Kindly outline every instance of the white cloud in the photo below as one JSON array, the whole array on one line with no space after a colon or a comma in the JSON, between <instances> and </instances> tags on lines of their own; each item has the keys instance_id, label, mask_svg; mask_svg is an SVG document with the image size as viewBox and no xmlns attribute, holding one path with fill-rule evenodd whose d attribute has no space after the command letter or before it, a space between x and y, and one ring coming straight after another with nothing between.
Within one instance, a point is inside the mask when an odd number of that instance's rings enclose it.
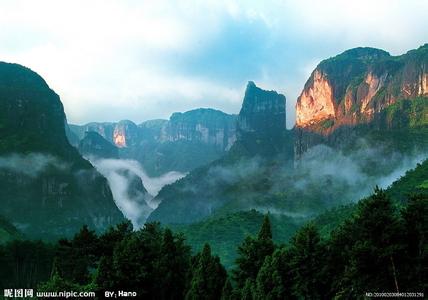
<instances>
[{"instance_id":1,"label":"white cloud","mask_svg":"<svg viewBox=\"0 0 428 300\"><path fill-rule=\"evenodd\" d=\"M334 55L348 48L363 45L379 47L398 54L424 43L428 32L427 19L428 1L367 0L357 1L225 1L111 1L65 1L43 0L36 1L0 0L0 60L23 64L38 72L61 97L70 121L80 123L95 120L115 120L127 118L138 122L150 118L166 117L176 110L186 110L200 106L218 108L231 113L239 111L243 90L247 80L254 80L262 86L286 93L290 111L306 79L300 72L317 59ZM245 26L251 29L263 23L268 33L260 43L267 43L254 58L260 66L251 70L247 68L248 59L238 63L239 77L233 84L222 74L196 72L184 65L176 64L183 56L189 61L220 43L225 43L225 50L232 41L222 38L235 29L237 38ZM230 51L245 49L231 45ZM220 64L228 65L232 61L220 60ZM259 41L250 41L247 50ZM275 59L264 61L266 57Z\"/></svg>"}]
</instances>

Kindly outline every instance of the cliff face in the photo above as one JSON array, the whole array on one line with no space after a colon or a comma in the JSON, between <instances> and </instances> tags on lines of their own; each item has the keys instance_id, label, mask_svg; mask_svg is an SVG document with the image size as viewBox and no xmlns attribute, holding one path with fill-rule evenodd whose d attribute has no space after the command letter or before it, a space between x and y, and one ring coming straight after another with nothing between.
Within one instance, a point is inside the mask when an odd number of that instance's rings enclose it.
<instances>
[{"instance_id":1,"label":"cliff face","mask_svg":"<svg viewBox=\"0 0 428 300\"><path fill-rule=\"evenodd\" d=\"M85 224L100 231L123 220L123 216L114 203L111 192L105 179L86 161L78 153L68 142L65 133L65 116L62 104L59 98L39 75L24 67L14 64L0 63L0 133L2 137L0 145L0 213L31 238L54 238L71 235Z\"/></svg>"},{"instance_id":2,"label":"cliff face","mask_svg":"<svg viewBox=\"0 0 428 300\"><path fill-rule=\"evenodd\" d=\"M238 116L237 127L237 144L235 148L242 148L251 155L259 154L260 155L277 155L280 153L288 157L291 155L289 147L292 143L286 127L286 97L274 91L268 91L258 88L254 83L250 81L247 86L241 110Z\"/></svg>"},{"instance_id":3,"label":"cliff face","mask_svg":"<svg viewBox=\"0 0 428 300\"><path fill-rule=\"evenodd\" d=\"M163 188L154 200L159 205L149 216L148 221L159 221L163 223L192 223L212 214L237 210L247 210L252 207L261 206L271 188L270 178L274 170L283 170L289 168L293 158L293 144L291 134L286 128L285 96L273 91L268 91L258 88L253 82L249 82L245 94L236 125L237 139L229 151L221 158L191 172L184 178L170 185Z\"/></svg>"},{"instance_id":4,"label":"cliff face","mask_svg":"<svg viewBox=\"0 0 428 300\"><path fill-rule=\"evenodd\" d=\"M423 113L428 99L428 44L399 56L392 56L382 50L370 48L357 48L349 50L335 57L322 61L312 73L298 99L296 106L295 151L297 157L310 147L319 143L325 143L333 145L345 144L350 140L357 137L355 131L364 128L374 131L379 130L387 130L410 125L412 121L421 123L421 116L415 117ZM404 126L403 117L408 119L408 125ZM391 112L396 116L391 118Z\"/></svg>"},{"instance_id":5,"label":"cliff face","mask_svg":"<svg viewBox=\"0 0 428 300\"><path fill-rule=\"evenodd\" d=\"M162 127L160 141L176 141L183 140L195 142L200 142L205 144L212 145L223 151L227 150L232 146L236 139L235 124L236 119L234 115L229 115L217 110L211 109L198 109L182 113L174 113L168 122Z\"/></svg>"},{"instance_id":6,"label":"cliff face","mask_svg":"<svg viewBox=\"0 0 428 300\"><path fill-rule=\"evenodd\" d=\"M344 125L353 125L371 122L376 114L400 99L411 99L420 96L428 96L428 44L400 56L390 56L386 51L370 48L357 48L349 50L335 57L322 61L312 73L298 99L296 106L296 126L302 128L309 128L313 131L327 134Z\"/></svg>"},{"instance_id":7,"label":"cliff face","mask_svg":"<svg viewBox=\"0 0 428 300\"><path fill-rule=\"evenodd\" d=\"M74 125L69 125L71 133L77 136L80 141L86 136L86 132L96 132L105 139L113 144L119 148L124 148L133 146L139 143L140 139L140 130L136 124L131 121L127 120L123 120L117 123L99 123L93 122L82 126ZM73 136L70 133L69 136Z\"/></svg>"},{"instance_id":8,"label":"cliff face","mask_svg":"<svg viewBox=\"0 0 428 300\"><path fill-rule=\"evenodd\" d=\"M285 110L286 100L285 96L274 91L269 91L263 90L257 87L254 82L250 81L247 85L243 102L243 104L238 117L238 129L241 133L246 132L259 132L265 134L275 131L276 132L284 130L286 123L286 112Z\"/></svg>"},{"instance_id":9,"label":"cliff face","mask_svg":"<svg viewBox=\"0 0 428 300\"><path fill-rule=\"evenodd\" d=\"M118 152L118 148L102 137L102 136L95 132L86 132L85 137L79 142L78 149L81 154L85 157L93 156L99 158L118 158L119 156Z\"/></svg>"},{"instance_id":10,"label":"cliff face","mask_svg":"<svg viewBox=\"0 0 428 300\"><path fill-rule=\"evenodd\" d=\"M236 116L227 114L213 109L197 109L183 113L174 113L169 120L150 120L138 125L130 121L121 121L117 123L91 123L81 126L69 125L70 132L68 135L70 139L77 135L80 140L84 138L85 132L96 132L119 149L119 158L133 159L139 161L150 175L159 175L169 171L175 171L186 172L210 162L222 156L234 143L236 139Z\"/></svg>"}]
</instances>

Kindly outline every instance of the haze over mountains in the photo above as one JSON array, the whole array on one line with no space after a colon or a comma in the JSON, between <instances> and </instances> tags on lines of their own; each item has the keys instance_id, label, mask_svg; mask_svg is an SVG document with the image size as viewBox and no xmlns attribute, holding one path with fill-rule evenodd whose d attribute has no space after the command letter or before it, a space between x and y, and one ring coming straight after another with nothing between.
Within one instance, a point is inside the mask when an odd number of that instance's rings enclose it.
<instances>
[{"instance_id":1,"label":"haze over mountains","mask_svg":"<svg viewBox=\"0 0 428 300\"><path fill-rule=\"evenodd\" d=\"M385 187L428 156L428 44L402 55L394 57L382 50L367 48L352 49L320 63L309 78L296 105L297 123L293 129L286 129L286 96L259 88L253 81L248 83L239 115L230 115L214 109L199 109L172 115L169 120L150 120L138 125L127 120L116 123L91 123L81 126L67 124L60 99L38 75L22 66L4 63L0 64L0 131L2 135L0 146L1 207L0 213L26 234L36 237L55 237L73 234L83 223L100 231L124 219L123 213L138 228L146 221L160 221L165 224L188 224L252 209L279 214L296 219L307 218L332 207L353 202L368 194L376 183Z\"/></svg>"}]
</instances>

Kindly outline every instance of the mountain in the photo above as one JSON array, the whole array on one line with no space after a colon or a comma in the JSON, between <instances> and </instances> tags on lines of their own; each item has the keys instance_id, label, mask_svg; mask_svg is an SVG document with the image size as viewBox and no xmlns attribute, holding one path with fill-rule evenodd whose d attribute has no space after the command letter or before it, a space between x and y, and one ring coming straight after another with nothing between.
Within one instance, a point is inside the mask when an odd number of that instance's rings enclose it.
<instances>
[{"instance_id":1,"label":"mountain","mask_svg":"<svg viewBox=\"0 0 428 300\"><path fill-rule=\"evenodd\" d=\"M404 176L401 177L396 181L392 184L388 190L389 195L393 198L402 202L406 199L413 194L422 194L428 196L428 158L422 162L417 164L416 168L407 171Z\"/></svg>"},{"instance_id":2,"label":"mountain","mask_svg":"<svg viewBox=\"0 0 428 300\"><path fill-rule=\"evenodd\" d=\"M223 158L192 172L185 178L170 186L165 187L155 199L161 204L150 215L149 220L158 220L164 223L193 223L209 216L220 216L233 212L255 208L260 211L274 211L292 216L314 216L323 211L339 205L346 205L370 194L376 184L385 188L400 174L413 167L428 153L428 136L426 84L427 45L401 56L392 57L386 51L369 48L351 49L335 57L321 62L308 80L296 105L297 124L291 131L285 129L285 98L273 91L262 91L252 81L248 84L237 123L237 141ZM354 108L348 110L350 100ZM376 80L378 86L373 88Z\"/></svg>"},{"instance_id":3,"label":"mountain","mask_svg":"<svg viewBox=\"0 0 428 300\"><path fill-rule=\"evenodd\" d=\"M387 51L371 48L355 48L321 62L312 73L297 101L296 108L296 153L297 157L314 145L324 143L337 147L346 145L359 137L366 135L368 139L375 135L376 142L383 141L392 142L402 151L415 146L423 149L427 147L428 105L428 43L421 47L399 56L391 56ZM401 141L396 140L399 135Z\"/></svg>"},{"instance_id":4,"label":"mountain","mask_svg":"<svg viewBox=\"0 0 428 300\"><path fill-rule=\"evenodd\" d=\"M223 264L228 268L234 265L236 257L236 253L234 249L244 240L246 236L253 235L257 232L263 222L264 214L253 210L230 213L220 217L211 217L196 223L187 225L179 225L171 226L173 230L183 233L186 237L187 243L192 247L193 251L200 251L206 243L210 244L214 253L220 257ZM306 219L296 219L282 215L270 215L272 226L273 239L278 243L283 243L287 242L295 232L303 223Z\"/></svg>"},{"instance_id":5,"label":"mountain","mask_svg":"<svg viewBox=\"0 0 428 300\"><path fill-rule=\"evenodd\" d=\"M194 251L199 251L205 243L209 243L214 253L220 257L223 264L228 268L234 265L237 254L235 250L237 246L241 244L245 237L249 235L253 235L262 224L264 215L260 212L255 210L244 211L229 213L219 216L213 216L192 224L170 225L176 231L184 233L187 241L192 247ZM314 217L309 215L307 216L291 217L280 213L273 213L269 214L272 226L272 230L273 238L277 244L288 243L293 235L301 226L309 221L313 222L317 227L321 235L325 238L329 237L331 232L336 229L356 213L358 206L356 202L350 204L338 206L327 210ZM428 196L428 159L414 167L414 169L408 171L385 190L394 202L401 207L411 194L416 194Z\"/></svg>"},{"instance_id":6,"label":"mountain","mask_svg":"<svg viewBox=\"0 0 428 300\"><path fill-rule=\"evenodd\" d=\"M70 130L74 135L68 134L73 140L76 135L80 140L84 138L84 133L88 131L96 132L119 148L119 157L139 161L151 176L157 176L170 171L187 172L221 157L232 146L236 139L236 116L227 114L213 109L197 109L183 113L173 113L169 120L150 120L138 125L130 121L121 121L117 123L91 123L81 126L69 125Z\"/></svg>"},{"instance_id":7,"label":"mountain","mask_svg":"<svg viewBox=\"0 0 428 300\"><path fill-rule=\"evenodd\" d=\"M85 137L79 142L78 149L81 154L85 157L92 156L99 158L119 158L119 152L117 147L116 147L96 132L92 131L88 131L90 132L86 132Z\"/></svg>"},{"instance_id":8,"label":"mountain","mask_svg":"<svg viewBox=\"0 0 428 300\"><path fill-rule=\"evenodd\" d=\"M272 171L281 168L291 168L290 164L293 160L292 152L293 144L292 140L286 140L289 136L285 126L285 97L273 91L266 91L257 87L253 82L249 82L245 94L242 108L238 117L237 134L237 140L224 157L189 173L186 177L169 186L164 187L154 199L161 204L149 216L148 221L159 221L163 223L192 223L214 214L222 214L266 205L268 201L259 191L269 188L273 184ZM283 150L288 148L288 152ZM288 158L285 153L289 154Z\"/></svg>"},{"instance_id":9,"label":"mountain","mask_svg":"<svg viewBox=\"0 0 428 300\"><path fill-rule=\"evenodd\" d=\"M256 86L254 82L250 81L247 86L244 97L242 107L238 116L237 127L237 145L234 150L238 148L245 149L246 154L252 156L257 155L272 156L280 154L284 154L289 157L292 153L291 143L286 143L289 139L288 131L286 129L286 97L274 91L265 91Z\"/></svg>"},{"instance_id":10,"label":"mountain","mask_svg":"<svg viewBox=\"0 0 428 300\"><path fill-rule=\"evenodd\" d=\"M84 160L69 143L66 136L66 119L63 107L59 97L38 74L20 65L0 62L0 133L2 137L0 144L0 214L12 221L15 226L30 238L52 239L72 235L84 224L100 231L125 219L115 204L106 179L97 172L88 161Z\"/></svg>"}]
</instances>

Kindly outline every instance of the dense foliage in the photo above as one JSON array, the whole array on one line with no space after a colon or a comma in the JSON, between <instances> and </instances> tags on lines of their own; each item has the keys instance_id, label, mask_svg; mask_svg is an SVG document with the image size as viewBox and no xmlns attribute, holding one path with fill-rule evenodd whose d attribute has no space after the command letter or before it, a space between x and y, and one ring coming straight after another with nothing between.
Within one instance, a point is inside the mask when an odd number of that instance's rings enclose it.
<instances>
[{"instance_id":1,"label":"dense foliage","mask_svg":"<svg viewBox=\"0 0 428 300\"><path fill-rule=\"evenodd\" d=\"M0 287L33 287L38 286L38 290L48 291L70 289L85 291L97 291L100 298L105 290L114 291L122 290L135 292L144 299L354 299L364 298L366 292L424 292L427 285L427 244L426 237L428 230L426 219L428 212L428 197L422 194L410 196L405 206L398 206L383 190L377 189L373 195L360 201L340 225L335 227L330 235L322 236L319 229L320 220L308 223L299 229L287 244L274 244L270 217L266 215L256 236L248 235L237 248L237 260L228 275L218 256L213 255L209 245L205 244L201 252L193 254L183 235L161 227L159 223L148 223L141 229L134 232L130 223L122 223L100 235L84 226L73 238L60 240L55 246L40 242L20 241L10 242L0 247Z\"/></svg>"}]
</instances>

